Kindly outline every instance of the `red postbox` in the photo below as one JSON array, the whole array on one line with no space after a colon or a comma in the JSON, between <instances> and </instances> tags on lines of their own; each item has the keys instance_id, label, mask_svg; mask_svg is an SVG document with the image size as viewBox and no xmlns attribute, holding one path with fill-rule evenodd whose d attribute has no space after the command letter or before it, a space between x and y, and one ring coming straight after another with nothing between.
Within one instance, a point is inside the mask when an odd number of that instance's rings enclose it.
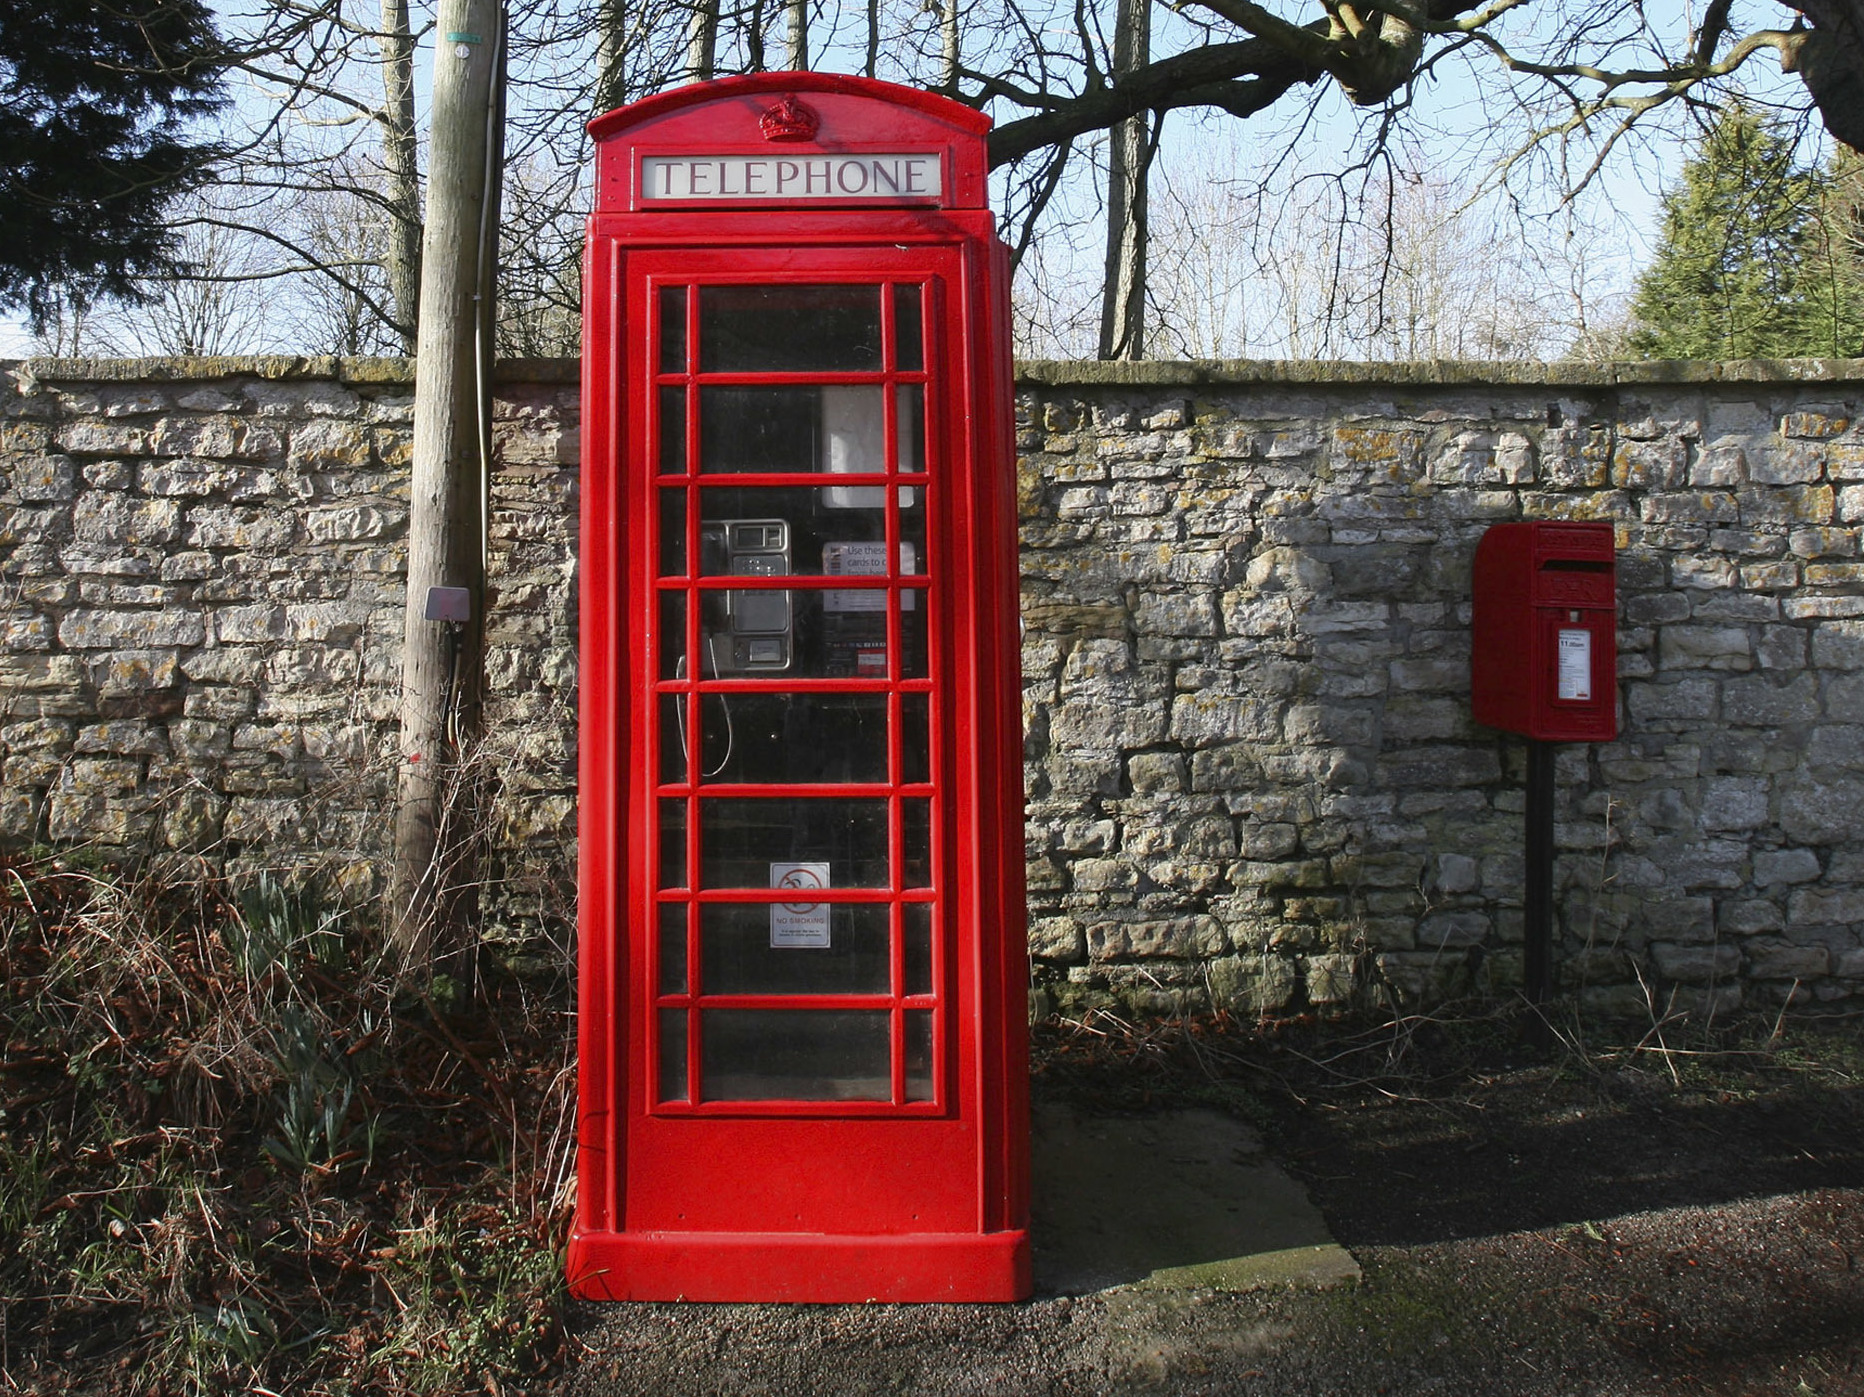
<instances>
[{"instance_id":1,"label":"red postbox","mask_svg":"<svg viewBox=\"0 0 1864 1397\"><path fill-rule=\"evenodd\" d=\"M1015 521L1005 255L986 204L985 117L948 99L869 80L792 72L695 84L599 117L585 289L581 665L579 1201L567 1262L573 1291L588 1298L836 1301L1012 1300L1028 1294L1026 988Z\"/></svg>"},{"instance_id":2,"label":"red postbox","mask_svg":"<svg viewBox=\"0 0 1864 1397\"><path fill-rule=\"evenodd\" d=\"M1491 526L1477 545L1473 583L1472 687L1473 714L1478 722L1543 741L1609 741L1616 737L1616 598L1613 529L1609 523L1534 521Z\"/></svg>"}]
</instances>

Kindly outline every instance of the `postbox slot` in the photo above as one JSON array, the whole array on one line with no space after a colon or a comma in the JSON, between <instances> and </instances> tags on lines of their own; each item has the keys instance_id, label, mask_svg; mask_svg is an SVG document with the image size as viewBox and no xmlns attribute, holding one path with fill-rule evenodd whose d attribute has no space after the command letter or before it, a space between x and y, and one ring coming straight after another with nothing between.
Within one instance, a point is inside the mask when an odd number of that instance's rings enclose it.
<instances>
[{"instance_id":1,"label":"postbox slot","mask_svg":"<svg viewBox=\"0 0 1864 1397\"><path fill-rule=\"evenodd\" d=\"M1576 606L1612 606L1615 590L1615 574L1612 562L1578 559L1543 559L1533 579L1532 599L1536 604Z\"/></svg>"}]
</instances>

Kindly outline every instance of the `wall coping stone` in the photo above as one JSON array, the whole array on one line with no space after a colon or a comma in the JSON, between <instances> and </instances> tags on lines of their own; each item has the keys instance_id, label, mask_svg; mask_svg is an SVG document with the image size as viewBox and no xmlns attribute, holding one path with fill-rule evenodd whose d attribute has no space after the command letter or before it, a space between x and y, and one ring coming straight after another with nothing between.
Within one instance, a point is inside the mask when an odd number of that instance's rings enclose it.
<instances>
[{"instance_id":1,"label":"wall coping stone","mask_svg":"<svg viewBox=\"0 0 1864 1397\"><path fill-rule=\"evenodd\" d=\"M1375 385L1437 387L1504 385L1583 388L1724 383L1845 384L1864 382L1864 359L1813 358L1716 361L1665 360L1600 362L1476 361L1300 361L1292 360L1090 361L1020 360L1014 370L1020 387L1121 387L1272 385ZM271 380L330 379L352 384L400 384L414 381L412 358L340 358L329 356L225 356L196 358L36 358L0 361L0 372L31 382L119 381L172 382L247 376ZM500 383L578 383L580 360L572 357L499 360L494 377Z\"/></svg>"},{"instance_id":2,"label":"wall coping stone","mask_svg":"<svg viewBox=\"0 0 1864 1397\"><path fill-rule=\"evenodd\" d=\"M1602 387L1741 382L1802 384L1812 382L1843 384L1864 381L1864 359L1810 359L1710 361L1663 360L1606 362L1470 361L1439 360L1404 362L1229 360L1178 361L1018 361L1015 371L1019 384L1050 387L1209 386L1268 384L1448 387L1493 385Z\"/></svg>"}]
</instances>

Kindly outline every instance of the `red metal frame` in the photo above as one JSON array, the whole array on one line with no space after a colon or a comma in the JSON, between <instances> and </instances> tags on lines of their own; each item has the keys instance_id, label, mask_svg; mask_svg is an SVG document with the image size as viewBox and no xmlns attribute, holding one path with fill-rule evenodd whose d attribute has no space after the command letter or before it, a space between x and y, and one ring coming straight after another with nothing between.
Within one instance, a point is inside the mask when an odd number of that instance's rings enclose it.
<instances>
[{"instance_id":1,"label":"red metal frame","mask_svg":"<svg viewBox=\"0 0 1864 1397\"><path fill-rule=\"evenodd\" d=\"M583 490L579 1202L567 1266L574 1291L591 1299L1008 1300L1028 1294L1025 952L1014 494L1007 331L1007 260L984 203L983 117L939 97L859 79L783 73L694 85L598 119L598 208L591 218L585 317ZM702 473L697 438L701 386L878 385L888 446L885 472L835 475L835 485L883 488L885 572L855 577L784 574L782 591L869 589L887 594L886 674L809 678L688 673L661 652L699 655L702 594L771 588L769 581L701 574L703 497L715 489L822 487L821 473ZM818 797L886 802L889 884L811 892L811 902L888 907L885 993L710 995L704 985L699 916L704 905L794 902L780 889L701 886L700 805L711 800ZM800 99L822 122L814 142L784 144L784 153L937 152L944 194L935 208L882 198L828 208L643 200L639 172L655 154L767 154L756 120L782 98ZM890 1027L884 1100L704 1100L701 1013L727 1009L885 1012ZM886 699L886 781L835 785L725 784L703 779L704 699L760 693L878 694ZM697 286L863 284L880 288L883 366L875 372L700 373ZM923 471L900 470L894 385L923 385ZM908 993L904 925L910 905L931 908L931 993ZM923 369L900 369L893 286L922 287ZM899 717L913 694L926 705L931 779L907 783ZM903 885L906 801L929 807L930 874L923 887ZM683 1015L686 1099L661 1099L660 1024L664 1015ZM685 364L663 366L657 337L661 288L685 286ZM908 1099L906 1015L931 1015L930 1099ZM685 887L660 887L662 814L670 801L683 807ZM683 495L684 572L660 576L660 499ZM662 907L684 908L684 982L661 984ZM900 572L901 488L915 490L927 537L913 573ZM925 672L907 675L900 598L910 592L925 625ZM661 710L669 697L679 705L682 772L662 771ZM683 466L663 475L658 442L668 428L684 437ZM662 596L684 596L680 636L662 635ZM662 388L684 391L683 421L659 421Z\"/></svg>"}]
</instances>

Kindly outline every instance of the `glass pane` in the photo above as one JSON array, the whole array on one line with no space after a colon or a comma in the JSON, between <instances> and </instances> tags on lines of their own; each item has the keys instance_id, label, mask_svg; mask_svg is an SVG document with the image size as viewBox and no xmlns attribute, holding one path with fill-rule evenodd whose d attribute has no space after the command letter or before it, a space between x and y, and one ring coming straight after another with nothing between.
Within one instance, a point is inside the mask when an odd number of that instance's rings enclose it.
<instances>
[{"instance_id":1,"label":"glass pane","mask_svg":"<svg viewBox=\"0 0 1864 1397\"><path fill-rule=\"evenodd\" d=\"M683 677L685 673L684 657L687 642L685 625L686 609L686 593L678 591L662 591L659 596L658 678L667 679Z\"/></svg>"},{"instance_id":2,"label":"glass pane","mask_svg":"<svg viewBox=\"0 0 1864 1397\"><path fill-rule=\"evenodd\" d=\"M896 409L898 442L898 470L903 473L919 473L926 471L926 454L924 436L924 386L919 384L896 384Z\"/></svg>"},{"instance_id":3,"label":"glass pane","mask_svg":"<svg viewBox=\"0 0 1864 1397\"><path fill-rule=\"evenodd\" d=\"M678 1009L663 1009L658 1012L659 1036L659 1099L663 1101L685 1101L689 1099L687 1051L687 1011Z\"/></svg>"},{"instance_id":4,"label":"glass pane","mask_svg":"<svg viewBox=\"0 0 1864 1397\"><path fill-rule=\"evenodd\" d=\"M687 469L685 391L683 387L663 386L659 391L660 427L659 471L665 475L684 475Z\"/></svg>"},{"instance_id":5,"label":"glass pane","mask_svg":"<svg viewBox=\"0 0 1864 1397\"><path fill-rule=\"evenodd\" d=\"M712 693L701 699L703 780L730 783L883 783L888 780L886 731L887 699L884 693L858 694Z\"/></svg>"},{"instance_id":6,"label":"glass pane","mask_svg":"<svg viewBox=\"0 0 1864 1397\"><path fill-rule=\"evenodd\" d=\"M701 664L689 668L679 652L685 635L678 624L683 617L679 593L663 593L661 678L679 678L695 671L702 680L771 677L888 679L888 641L885 606L886 587L822 589L708 589L702 593ZM915 679L927 676L925 590L905 589L901 594L902 678ZM718 719L717 713L702 714L702 726Z\"/></svg>"},{"instance_id":7,"label":"glass pane","mask_svg":"<svg viewBox=\"0 0 1864 1397\"><path fill-rule=\"evenodd\" d=\"M659 294L661 350L660 359L660 373L682 373L686 371L686 312L687 288L677 287L662 287Z\"/></svg>"},{"instance_id":8,"label":"glass pane","mask_svg":"<svg viewBox=\"0 0 1864 1397\"><path fill-rule=\"evenodd\" d=\"M763 472L877 474L886 471L884 391L880 385L827 385L823 386L708 386L701 389L701 472L713 474ZM923 384L896 386L899 470L906 472L924 471ZM829 507L878 507L885 499L880 485L836 486L828 492ZM678 466L662 466L672 473L683 469L683 455ZM663 393L684 393L679 389L663 389Z\"/></svg>"},{"instance_id":9,"label":"glass pane","mask_svg":"<svg viewBox=\"0 0 1864 1397\"><path fill-rule=\"evenodd\" d=\"M932 904L915 901L902 906L904 938L903 954L904 970L904 993L908 995L924 995L933 993L932 944Z\"/></svg>"},{"instance_id":10,"label":"glass pane","mask_svg":"<svg viewBox=\"0 0 1864 1397\"><path fill-rule=\"evenodd\" d=\"M757 488L733 485L703 489L699 498L702 515L701 575L747 575L746 559L769 557L776 566L758 574L848 575L884 573L884 487L847 486ZM923 492L907 486L900 491L901 572L921 573L925 557L925 517L917 499Z\"/></svg>"},{"instance_id":11,"label":"glass pane","mask_svg":"<svg viewBox=\"0 0 1864 1397\"><path fill-rule=\"evenodd\" d=\"M688 778L687 746L690 739L685 716L686 699L675 695L661 695L659 701L660 782L664 784L684 784Z\"/></svg>"},{"instance_id":12,"label":"glass pane","mask_svg":"<svg viewBox=\"0 0 1864 1397\"><path fill-rule=\"evenodd\" d=\"M886 1101L891 1099L890 1014L883 1010L710 1010L702 1013L702 1098L706 1100L835 1100Z\"/></svg>"},{"instance_id":13,"label":"glass pane","mask_svg":"<svg viewBox=\"0 0 1864 1397\"><path fill-rule=\"evenodd\" d=\"M930 781L929 696L924 694L903 694L901 698L901 767L900 780L903 785Z\"/></svg>"},{"instance_id":14,"label":"glass pane","mask_svg":"<svg viewBox=\"0 0 1864 1397\"><path fill-rule=\"evenodd\" d=\"M884 904L705 904L701 906L703 985L706 994L762 994L889 993L888 906Z\"/></svg>"},{"instance_id":15,"label":"glass pane","mask_svg":"<svg viewBox=\"0 0 1864 1397\"><path fill-rule=\"evenodd\" d=\"M661 887L670 889L687 887L686 830L686 801L682 798L660 799L660 855Z\"/></svg>"},{"instance_id":16,"label":"glass pane","mask_svg":"<svg viewBox=\"0 0 1864 1397\"><path fill-rule=\"evenodd\" d=\"M658 945L660 994L685 994L688 988L687 965L687 903L661 903L659 907Z\"/></svg>"},{"instance_id":17,"label":"glass pane","mask_svg":"<svg viewBox=\"0 0 1864 1397\"><path fill-rule=\"evenodd\" d=\"M905 1045L906 1100L913 1102L934 1100L933 1015L931 1011L906 1011L904 1015Z\"/></svg>"},{"instance_id":18,"label":"glass pane","mask_svg":"<svg viewBox=\"0 0 1864 1397\"><path fill-rule=\"evenodd\" d=\"M814 387L708 387L701 389L701 472L813 472L818 469L822 390Z\"/></svg>"},{"instance_id":19,"label":"glass pane","mask_svg":"<svg viewBox=\"0 0 1864 1397\"><path fill-rule=\"evenodd\" d=\"M706 799L701 805L702 877L705 888L770 888L781 871L772 865L803 863L827 863L822 882L834 888L878 888L889 884L886 800L863 798L793 798L747 799Z\"/></svg>"},{"instance_id":20,"label":"glass pane","mask_svg":"<svg viewBox=\"0 0 1864 1397\"><path fill-rule=\"evenodd\" d=\"M913 372L924 368L922 316L922 287L914 285L894 286L894 307L897 368Z\"/></svg>"},{"instance_id":21,"label":"glass pane","mask_svg":"<svg viewBox=\"0 0 1864 1397\"><path fill-rule=\"evenodd\" d=\"M875 371L881 369L880 288L874 285L707 286L699 291L701 372Z\"/></svg>"},{"instance_id":22,"label":"glass pane","mask_svg":"<svg viewBox=\"0 0 1864 1397\"><path fill-rule=\"evenodd\" d=\"M903 799L901 803L904 861L902 887L917 888L930 886L931 854L930 815L930 801L926 799Z\"/></svg>"},{"instance_id":23,"label":"glass pane","mask_svg":"<svg viewBox=\"0 0 1864 1397\"><path fill-rule=\"evenodd\" d=\"M686 492L683 486L660 491L659 564L659 575L665 577L684 577L686 570Z\"/></svg>"},{"instance_id":24,"label":"glass pane","mask_svg":"<svg viewBox=\"0 0 1864 1397\"><path fill-rule=\"evenodd\" d=\"M820 470L836 474L884 473L887 469L885 431L885 395L880 385L866 386L824 386L821 393ZM831 506L846 508L879 508L885 505L883 485L829 487L825 492Z\"/></svg>"}]
</instances>

